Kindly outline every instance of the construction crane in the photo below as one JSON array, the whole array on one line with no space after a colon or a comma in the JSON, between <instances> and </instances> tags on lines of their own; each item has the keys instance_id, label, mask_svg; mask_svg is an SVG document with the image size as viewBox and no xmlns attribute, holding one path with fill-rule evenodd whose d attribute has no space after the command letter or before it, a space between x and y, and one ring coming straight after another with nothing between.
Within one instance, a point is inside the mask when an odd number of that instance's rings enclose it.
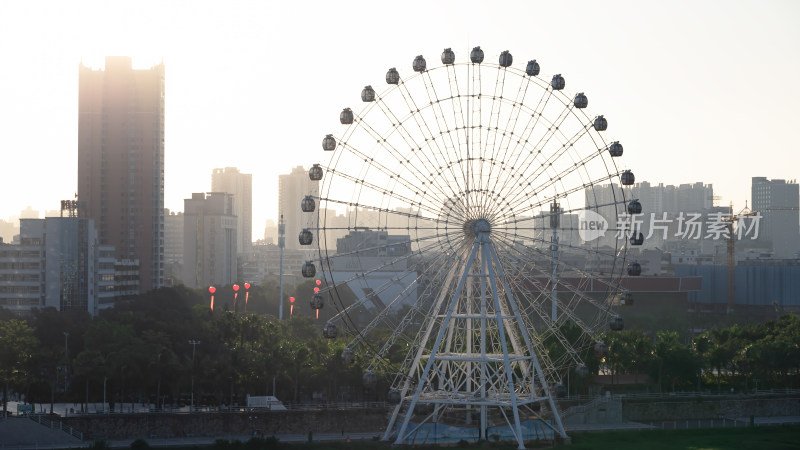
<instances>
[{"instance_id":1,"label":"construction crane","mask_svg":"<svg viewBox=\"0 0 800 450\"><path fill-rule=\"evenodd\" d=\"M747 206L737 214L733 214L733 202L731 202L729 208L729 213L728 217L724 217L722 221L727 223L728 234L727 243L727 281L728 287L727 292L727 314L733 313L733 308L735 297L735 269L736 265L735 256L735 226L740 219L757 215L760 212L750 210Z\"/></svg>"}]
</instances>

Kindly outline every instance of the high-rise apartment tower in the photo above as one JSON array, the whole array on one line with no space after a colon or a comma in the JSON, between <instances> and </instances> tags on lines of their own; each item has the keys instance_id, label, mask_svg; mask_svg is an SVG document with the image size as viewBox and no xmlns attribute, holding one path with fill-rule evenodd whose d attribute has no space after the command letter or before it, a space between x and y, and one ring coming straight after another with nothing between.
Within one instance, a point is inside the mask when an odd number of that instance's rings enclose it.
<instances>
[{"instance_id":1,"label":"high-rise apartment tower","mask_svg":"<svg viewBox=\"0 0 800 450\"><path fill-rule=\"evenodd\" d=\"M303 247L299 244L298 237L303 228L316 228L316 221L317 213L304 213L301 209L301 201L307 195L311 195L315 198L319 197L319 181L313 181L309 179L308 170L298 165L288 174L279 175L279 202L278 219L282 216L285 222L286 249L310 249L316 244L317 235L315 234L312 247ZM317 199L317 209L320 203Z\"/></svg>"},{"instance_id":2,"label":"high-rise apartment tower","mask_svg":"<svg viewBox=\"0 0 800 450\"><path fill-rule=\"evenodd\" d=\"M237 250L240 253L249 251L252 241L252 174L248 174L240 173L238 169L233 167L227 167L223 169L219 168L213 170L211 188L212 192L225 192L233 195L233 210L237 218L238 227L237 232L238 237Z\"/></svg>"},{"instance_id":3,"label":"high-rise apartment tower","mask_svg":"<svg viewBox=\"0 0 800 450\"><path fill-rule=\"evenodd\" d=\"M164 67L163 62L146 70L133 70L131 57L106 57L104 70L96 70L80 65L79 72L78 195L81 216L94 219L101 244L114 246L117 259L138 260L140 265L141 291L147 291L162 286L164 275L164 93Z\"/></svg>"},{"instance_id":4,"label":"high-rise apartment tower","mask_svg":"<svg viewBox=\"0 0 800 450\"><path fill-rule=\"evenodd\" d=\"M752 177L751 192L751 208L759 212L762 217L759 233L759 239L770 242L777 258L797 259L800 248L800 188L797 182L778 179L769 180L765 177Z\"/></svg>"}]
</instances>

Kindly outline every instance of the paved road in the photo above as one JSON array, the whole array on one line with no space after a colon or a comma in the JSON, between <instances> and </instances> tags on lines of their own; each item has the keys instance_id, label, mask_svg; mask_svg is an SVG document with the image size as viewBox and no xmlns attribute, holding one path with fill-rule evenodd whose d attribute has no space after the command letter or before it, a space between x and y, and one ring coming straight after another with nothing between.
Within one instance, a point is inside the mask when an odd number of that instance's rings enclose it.
<instances>
[{"instance_id":1,"label":"paved road","mask_svg":"<svg viewBox=\"0 0 800 450\"><path fill-rule=\"evenodd\" d=\"M629 430L702 428L719 427L723 426L723 421L718 420L680 421L645 423L639 423L631 422L619 424L574 425L568 426L568 433L581 432L595 432ZM226 435L213 437L190 437L145 439L152 447L201 446L213 444L217 439L225 439L231 441L238 440L245 442L251 438L247 435ZM91 445L92 441L44 442L41 434L33 434L29 443L18 442L7 444L0 441L0 450L42 450L85 447ZM313 433L313 442L334 441L343 441L349 438L352 441L370 441L383 434L381 430L370 432L342 434L338 433ZM790 424L800 424L800 416L786 416L782 417L756 417L754 421L756 426L764 426ZM308 434L280 434L275 436L282 442L307 442ZM737 418L724 421L726 427L744 427L749 426L749 418ZM111 448L128 448L134 439L109 441ZM2 437L2 426L0 426L0 437ZM31 421L31 425L40 426Z\"/></svg>"},{"instance_id":2,"label":"paved road","mask_svg":"<svg viewBox=\"0 0 800 450\"><path fill-rule=\"evenodd\" d=\"M213 437L190 437L172 438L146 439L151 447L162 447L191 446L196 445L201 446L213 444L218 439L225 439L231 441L238 440L245 442L251 438L247 435L228 435ZM36 436L32 436L32 441L28 444L18 443L8 444L0 442L0 450L42 450L86 447L92 444L92 441L48 442L35 442ZM313 434L313 442L334 441L344 441L348 439L355 441L372 440L382 432L379 431L364 433L352 433L343 435L339 433L325 433ZM275 436L282 442L293 442L298 443L307 442L308 434L281 434ZM109 445L113 448L129 448L134 439L118 440L109 441Z\"/></svg>"}]
</instances>

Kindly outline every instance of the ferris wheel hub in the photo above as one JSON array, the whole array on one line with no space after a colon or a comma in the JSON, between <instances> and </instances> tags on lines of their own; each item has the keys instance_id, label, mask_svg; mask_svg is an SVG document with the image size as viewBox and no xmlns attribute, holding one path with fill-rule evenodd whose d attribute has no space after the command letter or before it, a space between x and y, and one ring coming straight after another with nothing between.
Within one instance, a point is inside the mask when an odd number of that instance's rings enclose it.
<instances>
[{"instance_id":1,"label":"ferris wheel hub","mask_svg":"<svg viewBox=\"0 0 800 450\"><path fill-rule=\"evenodd\" d=\"M465 222L463 226L464 232L468 235L477 237L483 234L487 234L491 232L491 225L488 220L483 218L477 219L472 219Z\"/></svg>"}]
</instances>

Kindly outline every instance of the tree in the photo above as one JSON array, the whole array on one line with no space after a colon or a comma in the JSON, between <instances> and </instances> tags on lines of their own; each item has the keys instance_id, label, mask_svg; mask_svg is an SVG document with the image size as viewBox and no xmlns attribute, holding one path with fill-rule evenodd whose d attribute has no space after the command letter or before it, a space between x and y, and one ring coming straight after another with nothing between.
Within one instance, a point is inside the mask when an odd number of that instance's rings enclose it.
<instances>
[{"instance_id":1,"label":"tree","mask_svg":"<svg viewBox=\"0 0 800 450\"><path fill-rule=\"evenodd\" d=\"M676 385L694 384L697 374L697 361L691 349L679 342L677 333L673 331L661 331L657 333L657 340L654 346L655 363L651 372L656 374L659 386L663 390L665 379L674 391Z\"/></svg>"},{"instance_id":2,"label":"tree","mask_svg":"<svg viewBox=\"0 0 800 450\"><path fill-rule=\"evenodd\" d=\"M87 374L90 370L94 370L98 377L102 376L104 383L108 380L116 380L119 391L119 398L123 403L125 400L124 389L124 379L135 382L140 379L148 360L147 346L135 335L133 326L122 324L101 319L91 324L85 335L85 347L75 360L81 364L80 373ZM114 397L106 397L113 410Z\"/></svg>"},{"instance_id":3,"label":"tree","mask_svg":"<svg viewBox=\"0 0 800 450\"><path fill-rule=\"evenodd\" d=\"M3 383L3 417L7 414L8 391L9 385L18 385L25 381L28 375L29 365L38 346L38 342L34 334L34 330L24 321L13 319L0 322L0 370L0 383Z\"/></svg>"}]
</instances>

